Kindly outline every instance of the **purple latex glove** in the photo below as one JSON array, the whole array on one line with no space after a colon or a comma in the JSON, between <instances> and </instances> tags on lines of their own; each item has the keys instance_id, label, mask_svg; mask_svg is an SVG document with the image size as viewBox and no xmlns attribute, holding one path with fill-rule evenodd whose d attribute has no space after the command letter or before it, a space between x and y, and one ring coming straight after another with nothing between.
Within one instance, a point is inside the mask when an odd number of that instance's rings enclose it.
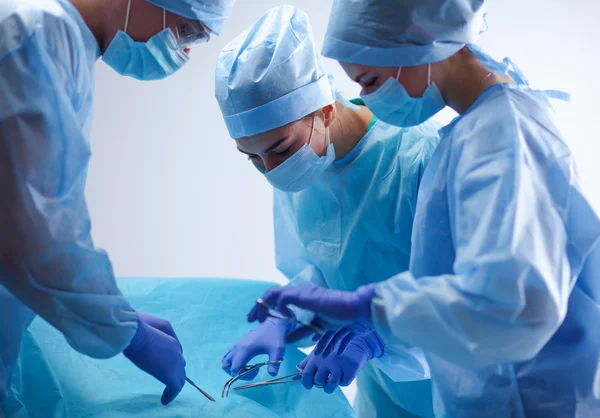
<instances>
[{"instance_id":1,"label":"purple latex glove","mask_svg":"<svg viewBox=\"0 0 600 418\"><path fill-rule=\"evenodd\" d=\"M267 290L261 299L272 308L280 310L287 309L287 305L294 305L300 308L312 311L318 315L313 323L323 329L337 329L356 322L370 323L371 301L375 294L375 285L362 286L355 292L340 291L312 285L300 285L298 286L286 286ZM248 315L249 322L257 321L262 322L267 318L268 309L257 302ZM300 327L293 332L304 337L312 331ZM290 342L297 341L296 337L286 340Z\"/></svg>"},{"instance_id":2,"label":"purple latex glove","mask_svg":"<svg viewBox=\"0 0 600 418\"><path fill-rule=\"evenodd\" d=\"M285 337L288 332L294 328L294 324L278 319L269 317L239 340L233 346L222 359L222 369L232 377L236 376L242 367L250 363L253 358L259 355L267 354L270 361L277 361L283 359L286 350ZM280 364L268 365L268 371L271 376L276 376L279 370ZM241 380L253 380L260 370L256 369L255 371L241 378Z\"/></svg>"},{"instance_id":3,"label":"purple latex glove","mask_svg":"<svg viewBox=\"0 0 600 418\"><path fill-rule=\"evenodd\" d=\"M166 386L161 399L161 404L166 405L175 399L185 384L186 373L185 369L186 363L184 359L182 347L170 323L166 320L141 312L137 312L138 322L138 329L128 348L123 351L124 355L139 368L154 377Z\"/></svg>"},{"instance_id":4,"label":"purple latex glove","mask_svg":"<svg viewBox=\"0 0 600 418\"><path fill-rule=\"evenodd\" d=\"M379 341L383 347L382 339L380 338L375 329L370 326L366 326L362 324L356 323L349 326L336 330L330 330L325 332L318 338L313 338L313 341L318 341L313 353L319 356L326 357L333 355L341 355L349 344L350 342L360 338L371 341Z\"/></svg>"},{"instance_id":5,"label":"purple latex glove","mask_svg":"<svg viewBox=\"0 0 600 418\"><path fill-rule=\"evenodd\" d=\"M330 350L331 354L327 357L320 356L314 351L300 363L299 368L303 370L301 380L304 387L309 390L314 386L324 389L326 393L331 394L340 386L346 386L350 385L366 362L371 359L381 357L384 352L384 344L375 331L362 327L362 329L350 330L345 328L339 331L344 337L339 339L329 338L325 347L333 346ZM345 346L340 345L345 340Z\"/></svg>"}]
</instances>

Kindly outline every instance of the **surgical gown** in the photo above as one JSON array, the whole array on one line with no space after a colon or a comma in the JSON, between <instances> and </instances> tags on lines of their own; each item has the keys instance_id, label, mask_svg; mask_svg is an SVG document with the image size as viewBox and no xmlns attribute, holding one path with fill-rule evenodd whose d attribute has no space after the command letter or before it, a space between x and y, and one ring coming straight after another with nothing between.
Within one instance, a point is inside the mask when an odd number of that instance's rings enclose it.
<instances>
[{"instance_id":1,"label":"surgical gown","mask_svg":"<svg viewBox=\"0 0 600 418\"><path fill-rule=\"evenodd\" d=\"M300 192L290 193L275 190L274 205L276 260L279 270L290 279L292 284L306 282L333 289L354 290L361 285L381 281L408 268L410 258L411 234L420 179L439 140L438 124L431 122L409 129L396 127L377 121L348 155L337 161L310 187ZM359 417L405 416L406 410L423 417L432 416L432 406L428 367L421 349L403 344L386 345L385 356L370 361L359 376L357 411ZM379 407L380 392L386 392L387 404L396 406L397 411ZM296 312L301 318L307 312Z\"/></svg>"},{"instance_id":2,"label":"surgical gown","mask_svg":"<svg viewBox=\"0 0 600 418\"><path fill-rule=\"evenodd\" d=\"M111 265L105 252L94 248L90 235L90 221L84 197L84 190L90 152L89 141L93 95L93 76L94 64L100 54L98 43L75 8L66 0L35 1L3 0L0 4L0 309L0 403L4 400L23 332L33 318L34 311L61 331L74 349L93 357L104 358L113 356L126 348L136 331L135 313L116 285Z\"/></svg>"},{"instance_id":3,"label":"surgical gown","mask_svg":"<svg viewBox=\"0 0 600 418\"><path fill-rule=\"evenodd\" d=\"M488 88L466 112L442 130L442 138L423 176L413 230L410 270L377 285L372 311L375 326L384 339L419 346L425 351L431 372L436 417L469 418L503 417L520 418L600 417L600 261L599 257L600 221L580 187L571 153L551 119L550 105L543 95L523 85L498 84Z\"/></svg>"}]
</instances>

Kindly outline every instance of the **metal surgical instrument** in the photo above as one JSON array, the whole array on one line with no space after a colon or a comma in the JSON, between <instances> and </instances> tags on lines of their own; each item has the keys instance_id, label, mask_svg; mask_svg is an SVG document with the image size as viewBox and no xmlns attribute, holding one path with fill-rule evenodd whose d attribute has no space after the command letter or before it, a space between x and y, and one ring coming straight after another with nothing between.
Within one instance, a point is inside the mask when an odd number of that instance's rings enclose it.
<instances>
[{"instance_id":1,"label":"metal surgical instrument","mask_svg":"<svg viewBox=\"0 0 600 418\"><path fill-rule=\"evenodd\" d=\"M317 334L323 334L323 329L313 324L303 322L292 317L288 317L276 311L273 311L265 301L260 298L256 300L256 304L257 303L264 307L268 310L268 316L274 318L306 327L313 329Z\"/></svg>"},{"instance_id":2,"label":"metal surgical instrument","mask_svg":"<svg viewBox=\"0 0 600 418\"><path fill-rule=\"evenodd\" d=\"M213 402L216 402L215 399L206 392L196 385L190 378L186 377L186 381L195 388L199 391L208 399Z\"/></svg>"},{"instance_id":3,"label":"metal surgical instrument","mask_svg":"<svg viewBox=\"0 0 600 418\"><path fill-rule=\"evenodd\" d=\"M246 365L239 371L237 375L226 382L223 389L222 393L222 397L224 398L228 397L232 384L241 378L249 374L263 366L275 364L280 364L284 359L276 361L269 361L252 365ZM284 379L292 378L301 374L301 370L296 367L298 371L297 373L287 376L276 378L261 382L240 386L239 388L235 388L235 390L248 388L258 386L263 386L271 384L292 383L297 381L295 380L291 380L285 381Z\"/></svg>"},{"instance_id":4,"label":"metal surgical instrument","mask_svg":"<svg viewBox=\"0 0 600 418\"><path fill-rule=\"evenodd\" d=\"M279 384L292 383L296 383L300 382L300 379L293 379L302 375L302 370L296 365L297 372L293 374L262 381L239 386L234 388L235 391L259 387Z\"/></svg>"}]
</instances>

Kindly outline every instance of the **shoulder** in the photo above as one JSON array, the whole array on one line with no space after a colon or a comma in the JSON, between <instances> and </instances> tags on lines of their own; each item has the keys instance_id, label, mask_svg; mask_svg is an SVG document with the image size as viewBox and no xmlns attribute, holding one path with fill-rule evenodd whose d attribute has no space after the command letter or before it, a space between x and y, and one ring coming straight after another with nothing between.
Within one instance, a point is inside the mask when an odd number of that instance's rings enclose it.
<instances>
[{"instance_id":1,"label":"shoulder","mask_svg":"<svg viewBox=\"0 0 600 418\"><path fill-rule=\"evenodd\" d=\"M551 108L549 103L539 92L515 86L500 86L492 91L466 114L448 131L443 140L450 140L450 170L458 176L467 174L474 170L487 176L498 176L509 171L514 171L525 165L530 167L534 160L546 164L554 159L556 155L568 151L558 130L551 120Z\"/></svg>"},{"instance_id":2,"label":"shoulder","mask_svg":"<svg viewBox=\"0 0 600 418\"><path fill-rule=\"evenodd\" d=\"M512 156L530 140L532 132L536 130L534 126L547 114L548 108L536 95L533 91L512 86L505 86L499 85L484 94L467 113L463 115L446 135L451 142L451 149L458 154L466 152L470 155L466 156L472 160L476 155L501 156Z\"/></svg>"},{"instance_id":3,"label":"shoulder","mask_svg":"<svg viewBox=\"0 0 600 418\"><path fill-rule=\"evenodd\" d=\"M495 143L509 145L515 141L520 134L539 124L545 124L549 121L550 106L547 100L538 92L523 86L509 85L496 85L491 88L466 114L462 116L450 132L454 139L466 141L479 135L493 136Z\"/></svg>"},{"instance_id":4,"label":"shoulder","mask_svg":"<svg viewBox=\"0 0 600 418\"><path fill-rule=\"evenodd\" d=\"M0 60L7 54L20 48L28 47L54 49L67 47L69 49L74 48L74 40L79 34L78 26L72 13L62 1L56 0L2 0L0 7Z\"/></svg>"}]
</instances>

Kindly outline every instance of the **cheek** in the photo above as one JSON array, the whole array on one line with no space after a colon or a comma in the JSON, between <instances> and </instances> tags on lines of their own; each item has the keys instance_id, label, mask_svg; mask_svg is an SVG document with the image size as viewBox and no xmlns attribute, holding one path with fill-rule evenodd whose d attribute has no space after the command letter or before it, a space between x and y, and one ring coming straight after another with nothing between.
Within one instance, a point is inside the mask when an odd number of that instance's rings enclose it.
<instances>
[{"instance_id":1,"label":"cheek","mask_svg":"<svg viewBox=\"0 0 600 418\"><path fill-rule=\"evenodd\" d=\"M427 66L425 66L425 72L422 67L415 67L403 69L400 75L399 81L407 91L408 95L414 98L418 98L422 96L427 87Z\"/></svg>"}]
</instances>

